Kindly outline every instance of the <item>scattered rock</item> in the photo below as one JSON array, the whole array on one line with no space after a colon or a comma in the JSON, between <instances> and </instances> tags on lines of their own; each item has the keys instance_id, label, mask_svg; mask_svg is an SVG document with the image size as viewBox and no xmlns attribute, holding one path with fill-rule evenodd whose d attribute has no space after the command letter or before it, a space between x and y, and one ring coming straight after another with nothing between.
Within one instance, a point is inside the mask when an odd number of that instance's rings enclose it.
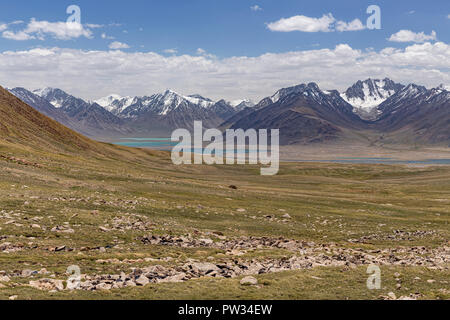
<instances>
[{"instance_id":1,"label":"scattered rock","mask_svg":"<svg viewBox=\"0 0 450 320\"><path fill-rule=\"evenodd\" d=\"M151 282L149 280L146 276L142 275L136 279L135 283L140 286L145 286Z\"/></svg>"},{"instance_id":2,"label":"scattered rock","mask_svg":"<svg viewBox=\"0 0 450 320\"><path fill-rule=\"evenodd\" d=\"M112 285L110 284L105 283L102 283L98 284L95 288L97 289L95 290L100 290L107 291L112 289Z\"/></svg>"},{"instance_id":3,"label":"scattered rock","mask_svg":"<svg viewBox=\"0 0 450 320\"><path fill-rule=\"evenodd\" d=\"M37 272L32 270L26 269L22 271L21 274L22 277L30 277L34 274L37 274Z\"/></svg>"},{"instance_id":4,"label":"scattered rock","mask_svg":"<svg viewBox=\"0 0 450 320\"><path fill-rule=\"evenodd\" d=\"M396 293L390 292L389 291L388 296L389 298L393 300L396 300L397 298L395 294Z\"/></svg>"},{"instance_id":5,"label":"scattered rock","mask_svg":"<svg viewBox=\"0 0 450 320\"><path fill-rule=\"evenodd\" d=\"M60 252L65 250L66 248L66 246L62 245L64 246L60 246L55 248L55 252Z\"/></svg>"},{"instance_id":6,"label":"scattered rock","mask_svg":"<svg viewBox=\"0 0 450 320\"><path fill-rule=\"evenodd\" d=\"M62 280L46 279L41 279L36 281L31 281L30 280L29 285L34 288L45 291L53 291L51 290L59 291L63 291L64 289L64 285Z\"/></svg>"},{"instance_id":7,"label":"scattered rock","mask_svg":"<svg viewBox=\"0 0 450 320\"><path fill-rule=\"evenodd\" d=\"M256 285L258 284L258 280L256 278L249 276L244 278L240 281L241 286L242 285L245 286Z\"/></svg>"},{"instance_id":8,"label":"scattered rock","mask_svg":"<svg viewBox=\"0 0 450 320\"><path fill-rule=\"evenodd\" d=\"M215 264L211 263L195 263L189 266L193 269L193 271L198 273L207 275L212 273L215 272L219 271L219 269Z\"/></svg>"}]
</instances>

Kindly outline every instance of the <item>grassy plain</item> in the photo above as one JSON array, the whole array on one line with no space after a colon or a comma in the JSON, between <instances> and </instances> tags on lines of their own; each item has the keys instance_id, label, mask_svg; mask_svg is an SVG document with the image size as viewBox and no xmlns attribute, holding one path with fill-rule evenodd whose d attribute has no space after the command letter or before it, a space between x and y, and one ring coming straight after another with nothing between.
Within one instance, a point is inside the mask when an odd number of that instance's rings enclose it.
<instances>
[{"instance_id":1,"label":"grassy plain","mask_svg":"<svg viewBox=\"0 0 450 320\"><path fill-rule=\"evenodd\" d=\"M29 287L29 281L41 278L67 279L66 270L69 265L79 265L83 274L92 275L129 273L131 269L151 265L180 266L194 259L198 261L219 262L235 259L224 250L206 247L199 248L144 244L139 238L149 235L208 235L216 242L215 234L227 239L250 236L289 239L312 242L318 247L332 245L340 248L372 251L388 249L422 247L430 249L448 247L450 236L450 166L429 166L418 168L390 165L333 164L319 163L283 163L278 176L264 177L259 175L259 166L173 166L168 153L107 146L115 151L109 155L40 151L2 141L0 164L0 246L6 242L12 249L0 251L0 271L11 280L0 284L0 300L15 296L19 299L350 299L376 299L393 291L397 297L415 294L420 299L450 299L450 268L437 269L426 266L382 265L382 289L369 291L366 286L366 265L353 267L341 266L320 267L256 275L259 286L241 286L240 277L229 279L204 277L179 283L153 283L146 286L108 290L48 292ZM291 251L275 248L254 248L243 252L239 259L247 260L284 259L293 255ZM44 268L48 271L47 275L20 276L24 269L39 270ZM130 263L102 263L98 260L129 259Z\"/></svg>"}]
</instances>

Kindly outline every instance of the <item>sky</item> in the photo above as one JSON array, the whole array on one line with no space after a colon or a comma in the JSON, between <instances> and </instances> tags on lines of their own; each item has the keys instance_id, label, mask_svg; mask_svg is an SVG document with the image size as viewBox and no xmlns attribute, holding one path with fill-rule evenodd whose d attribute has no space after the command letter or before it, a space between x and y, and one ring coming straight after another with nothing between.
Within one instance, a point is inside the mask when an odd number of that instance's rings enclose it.
<instances>
[{"instance_id":1,"label":"sky","mask_svg":"<svg viewBox=\"0 0 450 320\"><path fill-rule=\"evenodd\" d=\"M124 96L148 95L170 89L185 94L199 94L217 100L223 98L230 100L250 98L256 101L272 94L280 88L307 82L317 82L321 88L343 90L359 79L388 77L405 84L412 82L430 87L442 84L450 86L450 2L446 0L421 1L345 0L341 1L329 0L302 1L296 0L178 0L80 1L50 0L32 1L16 0L7 3L0 12L0 85L8 87L20 86L30 89L57 87L85 99L93 100L112 93Z\"/></svg>"}]
</instances>

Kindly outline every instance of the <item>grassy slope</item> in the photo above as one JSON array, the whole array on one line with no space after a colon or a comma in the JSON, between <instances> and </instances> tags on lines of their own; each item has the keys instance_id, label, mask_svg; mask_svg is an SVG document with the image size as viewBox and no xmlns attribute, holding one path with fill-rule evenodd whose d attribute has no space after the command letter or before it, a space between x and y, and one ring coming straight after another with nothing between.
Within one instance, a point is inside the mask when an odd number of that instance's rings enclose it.
<instances>
[{"instance_id":1,"label":"grassy slope","mask_svg":"<svg viewBox=\"0 0 450 320\"><path fill-rule=\"evenodd\" d=\"M65 270L69 265L78 264L85 274L117 274L149 263L116 264L98 264L97 259L173 258L172 262L159 262L167 265L185 263L189 258L217 261L227 258L220 249L190 249L144 245L136 238L150 234L181 234L212 231L219 231L228 237L251 235L292 238L326 244L332 242L343 248L360 247L368 249L418 246L437 247L447 243L450 238L450 167L409 168L398 166L319 164L283 164L277 177L259 177L259 168L248 166L198 166L176 167L171 164L169 154L115 147L94 142L60 128L58 124L44 121L45 130L32 124L44 120L38 115L31 115L29 130L14 132L4 124L30 121L30 115L19 116L24 107L19 105L17 118L2 113L3 125L9 132L0 139L0 155L8 155L38 163L40 167L25 165L13 159L0 158L0 237L5 237L0 243L27 244L26 250L0 254L0 269L12 274L15 270L46 268L59 279L66 279ZM380 291L367 291L365 268L320 268L258 276L261 288L239 286L239 280L201 279L178 284L158 284L141 288L114 290L110 292L79 292L47 293L27 287L28 278L15 277L0 290L0 299L15 295L22 299L53 298L134 298L138 299L209 298L243 299L248 298L300 299L317 298L376 298L393 290L398 296L419 292L423 298L449 298L449 271L436 271L424 267L382 267L383 287ZM151 232L137 230L102 232L98 226L110 224L114 218L128 217L135 213L153 225ZM352 244L347 240L375 234L387 237L395 230L412 231L434 231L434 235L414 238L406 241L376 239L367 244ZM65 245L73 248L90 247L103 247L113 244L121 247L105 251L48 252L45 248ZM246 259L289 256L284 250L261 249L247 252L242 258ZM51 227L66 224L76 231L72 234L50 232ZM395 291L395 272L401 273L403 289ZM14 216L15 223L7 224L6 212ZM293 219L283 223L281 216L288 212ZM57 139L60 130L68 136ZM39 144L30 143L30 137L38 140ZM229 189L229 185L238 185L238 190ZM33 223L48 229L32 228ZM267 215L276 216L276 220L266 219ZM247 212L237 212L238 208L245 208Z\"/></svg>"},{"instance_id":2,"label":"grassy slope","mask_svg":"<svg viewBox=\"0 0 450 320\"><path fill-rule=\"evenodd\" d=\"M36 168L0 160L0 209L21 213L20 226L2 225L2 234L9 236L7 242L20 243L34 242L39 248L0 255L0 270L14 271L29 268L35 270L45 267L62 279L67 266L74 264L80 265L84 274L96 274L128 272L132 266L145 266L146 264L127 265L97 264L96 259L125 258L174 258L174 264L184 263L188 258L220 260L224 258L223 251L210 249L186 249L144 245L135 239L151 232L135 230L105 233L97 228L128 213L142 215L155 225L154 234L184 234L199 231L221 231L228 237L251 235L292 238L323 243L334 242L343 247L379 248L420 245L434 247L447 243L450 236L449 223L450 205L450 169L446 167L415 169L393 166L306 164L283 164L279 177L259 177L257 167L173 167L168 160L168 155L145 153L139 150L123 151L125 160L133 155L140 161L93 159L76 156L39 155L43 168ZM337 268L326 268L260 276L263 285L261 289L239 287L238 280L194 280L188 283L152 285L146 288L124 289L118 291L89 293L85 292L50 294L24 287L0 289L0 298L15 294L23 298L242 298L374 298L395 289L392 274L400 271L408 284L403 294L419 292L427 298L448 297L441 289L448 289L449 285L439 281L448 278L449 273L414 267L383 267L383 274L390 275L382 292L371 292L365 289L365 268L360 268L356 271ZM398 229L406 231L436 231L436 235L406 241L386 240L375 240L367 244L351 244L347 240L374 234L389 235ZM122 249L81 253L50 253L43 248L64 245L76 248L105 246L118 243ZM49 228L67 222L75 230L74 234L59 234L31 228L32 217L45 217L36 223ZM257 250L246 254L243 258L268 257L282 257L288 253L271 250ZM292 222L271 221L263 217L270 215L281 218L283 209L293 217ZM88 200L84 202L47 200L61 197ZM15 283L27 283L27 279L16 278ZM227 188L230 184L238 185L238 191ZM134 206L127 202L144 198ZM436 279L438 283L428 284L426 279ZM238 213L237 208L246 208L246 212ZM337 290L328 290L330 282ZM311 276L329 280L314 280ZM423 281L413 281L418 275Z\"/></svg>"}]
</instances>

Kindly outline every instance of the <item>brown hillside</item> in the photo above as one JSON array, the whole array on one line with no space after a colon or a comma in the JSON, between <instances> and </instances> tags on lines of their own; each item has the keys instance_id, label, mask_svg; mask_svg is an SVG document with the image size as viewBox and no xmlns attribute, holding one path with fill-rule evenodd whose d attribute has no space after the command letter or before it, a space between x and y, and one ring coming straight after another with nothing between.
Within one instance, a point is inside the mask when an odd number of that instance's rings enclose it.
<instances>
[{"instance_id":1,"label":"brown hillside","mask_svg":"<svg viewBox=\"0 0 450 320\"><path fill-rule=\"evenodd\" d=\"M58 151L75 151L84 150L101 151L96 149L103 146L73 131L53 120L41 114L1 87L0 88L0 141L12 143L17 143L26 146L31 146L38 149Z\"/></svg>"}]
</instances>

